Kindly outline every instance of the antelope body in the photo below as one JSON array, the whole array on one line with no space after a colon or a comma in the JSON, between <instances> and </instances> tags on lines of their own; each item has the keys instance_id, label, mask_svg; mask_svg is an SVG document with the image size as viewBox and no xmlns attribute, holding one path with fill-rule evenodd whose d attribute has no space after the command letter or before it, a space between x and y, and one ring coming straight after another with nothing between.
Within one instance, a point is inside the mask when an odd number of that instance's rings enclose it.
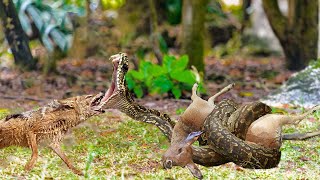
<instances>
[{"instance_id":1,"label":"antelope body","mask_svg":"<svg viewBox=\"0 0 320 180\"><path fill-rule=\"evenodd\" d=\"M201 133L202 127L207 116L211 113L215 106L214 103L214 99L218 96L230 90L233 85L229 85L220 92L210 98L206 101L197 96L196 92L197 86L194 85L191 98L192 102L180 118L173 130L171 145L162 157L163 166L167 169L169 169L175 166L187 167L195 177L201 179L202 177L201 171L198 168L192 161L192 145L197 139ZM264 147L272 149L279 149L282 141L281 136L281 130L283 125L288 124L294 124L298 123L308 115L316 110L320 108L320 107L316 107L301 115L289 115L267 114L259 118L250 125L244 139L250 144L257 144Z\"/></svg>"}]
</instances>

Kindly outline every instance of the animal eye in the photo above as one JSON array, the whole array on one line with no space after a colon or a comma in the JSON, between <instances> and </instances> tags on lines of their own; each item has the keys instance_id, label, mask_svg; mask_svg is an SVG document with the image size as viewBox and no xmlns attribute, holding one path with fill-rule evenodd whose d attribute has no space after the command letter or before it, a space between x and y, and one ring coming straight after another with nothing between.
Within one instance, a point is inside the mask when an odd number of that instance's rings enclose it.
<instances>
[{"instance_id":1,"label":"animal eye","mask_svg":"<svg viewBox=\"0 0 320 180\"><path fill-rule=\"evenodd\" d=\"M125 71L128 71L128 65L126 64L124 64L122 68L124 72Z\"/></svg>"},{"instance_id":2,"label":"animal eye","mask_svg":"<svg viewBox=\"0 0 320 180\"><path fill-rule=\"evenodd\" d=\"M182 148L179 148L178 151L178 153L181 153L182 152Z\"/></svg>"}]
</instances>

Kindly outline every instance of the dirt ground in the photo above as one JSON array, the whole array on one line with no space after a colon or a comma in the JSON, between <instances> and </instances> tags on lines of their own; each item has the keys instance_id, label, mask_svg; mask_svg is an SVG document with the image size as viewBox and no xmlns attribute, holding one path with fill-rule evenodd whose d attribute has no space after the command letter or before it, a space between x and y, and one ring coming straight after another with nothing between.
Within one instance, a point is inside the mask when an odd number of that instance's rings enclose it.
<instances>
[{"instance_id":1,"label":"dirt ground","mask_svg":"<svg viewBox=\"0 0 320 180\"><path fill-rule=\"evenodd\" d=\"M61 60L58 65L58 73L54 74L44 75L40 72L36 71L30 72L22 72L16 69L12 69L4 68L0 69L0 108L10 109L14 112L24 111L35 107L44 105L53 99L59 99L84 94L93 94L107 89L109 85L112 71L112 65L108 60L101 58L89 58L84 60L66 59ZM236 57L220 60L210 57L206 58L206 70L205 83L207 90L207 95L203 95L203 98L207 98L217 92L217 91L230 83L236 83L235 88L220 98L233 98L239 102L248 102L255 101L271 92L282 84L293 73L284 69L284 59L280 57L256 58L246 58ZM184 108L190 103L190 99L174 100L176 99L169 99L165 96L146 96L138 101L145 105L173 114L178 108ZM190 97L190 92L187 92L186 97Z\"/></svg>"}]
</instances>

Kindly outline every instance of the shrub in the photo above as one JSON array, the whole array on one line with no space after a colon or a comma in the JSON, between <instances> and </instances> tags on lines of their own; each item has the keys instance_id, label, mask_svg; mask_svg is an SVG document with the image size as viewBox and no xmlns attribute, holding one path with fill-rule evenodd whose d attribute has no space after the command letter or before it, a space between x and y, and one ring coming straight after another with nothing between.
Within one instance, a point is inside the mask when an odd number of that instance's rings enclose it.
<instances>
[{"instance_id":1,"label":"shrub","mask_svg":"<svg viewBox=\"0 0 320 180\"><path fill-rule=\"evenodd\" d=\"M163 64L161 65L154 64L149 61L140 60L139 69L137 70L129 70L126 76L126 80L128 85L129 90L132 90L137 97L140 98L146 93L152 94L156 93L162 95L166 93L173 94L176 99L180 98L185 90L191 91L193 84L197 82L199 85L200 92L205 92L202 81L198 73L195 69L193 70L187 69L188 64L189 60L187 56L184 55L177 59L177 58L173 56L165 55L163 60Z\"/></svg>"}]
</instances>

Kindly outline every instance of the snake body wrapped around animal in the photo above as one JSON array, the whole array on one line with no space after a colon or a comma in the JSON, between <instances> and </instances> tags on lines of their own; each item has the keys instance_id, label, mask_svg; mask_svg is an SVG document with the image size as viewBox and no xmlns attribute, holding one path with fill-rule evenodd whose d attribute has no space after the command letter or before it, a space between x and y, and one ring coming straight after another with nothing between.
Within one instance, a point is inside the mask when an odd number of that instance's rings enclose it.
<instances>
[{"instance_id":1,"label":"snake body wrapped around animal","mask_svg":"<svg viewBox=\"0 0 320 180\"><path fill-rule=\"evenodd\" d=\"M271 168L278 165L280 158L280 153L279 148L270 148L244 141L248 130L252 122L271 112L271 108L260 102L255 102L248 105L240 106L231 100L225 99L216 104L204 121L204 128L208 143L208 146L192 146L192 158L195 163L206 166L214 166L223 164L231 161L246 168ZM116 86L117 92L113 92L112 97L108 96L108 92L106 94L108 97L108 101L101 100L106 103L101 103L99 108L106 109L111 108L119 110L135 120L156 125L171 142L172 138L172 135L175 124L168 115L152 109L149 109L136 103L129 92L125 82L125 75L128 70L128 56L124 53L120 53L109 58L115 63L118 63L117 70ZM190 132L195 130L186 128L186 132ZM281 142L281 136L276 140Z\"/></svg>"},{"instance_id":2,"label":"snake body wrapped around animal","mask_svg":"<svg viewBox=\"0 0 320 180\"><path fill-rule=\"evenodd\" d=\"M107 104L101 104L103 107L103 109L113 108L118 109L134 119L140 121L156 125L168 138L170 141L174 124L174 123L167 114L162 113L156 110L146 108L136 103L128 91L127 87L125 83L125 75L128 70L128 59L126 53L120 53L115 55L110 58L113 62L118 61L116 84L118 91L109 99ZM206 166L219 165L229 161L226 159L221 157L221 155L214 152L212 147L194 147L194 160L198 163ZM237 108L234 102L230 100L219 102L216 107L211 114L213 114L218 117L213 117L215 121L220 122L216 119L221 119L221 123L227 122L227 121L235 127L235 125L240 127L244 124L239 121L238 123L230 123L231 120L227 119ZM240 133L237 133L243 137L246 132Z\"/></svg>"}]
</instances>

